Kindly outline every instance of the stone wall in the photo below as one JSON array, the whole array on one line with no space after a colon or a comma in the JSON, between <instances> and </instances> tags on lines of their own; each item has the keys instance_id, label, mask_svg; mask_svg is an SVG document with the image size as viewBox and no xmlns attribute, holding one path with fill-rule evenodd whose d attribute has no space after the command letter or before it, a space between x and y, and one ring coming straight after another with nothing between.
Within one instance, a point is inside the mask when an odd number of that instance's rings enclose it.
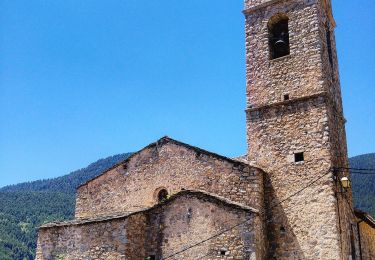
<instances>
[{"instance_id":1,"label":"stone wall","mask_svg":"<svg viewBox=\"0 0 375 260\"><path fill-rule=\"evenodd\" d=\"M337 57L333 30L335 25L331 12L330 1L301 0L297 1L264 1L250 0L245 2L245 6L246 26L247 84L247 124L249 160L267 172L265 186L269 245L269 259L348 259L354 252L354 258L359 258L357 237L352 238L350 230L356 231L352 205L351 190L343 190L340 186L339 178L349 173L332 169L347 166L347 154L345 128L345 120L343 116ZM281 14L288 17L290 55L271 60L270 55L268 24L272 17ZM327 27L331 32L332 64L328 56ZM323 175L325 175L302 192L285 201L284 200ZM304 162L294 162L294 154L304 152ZM283 98L287 94L290 98Z\"/></svg>"},{"instance_id":2,"label":"stone wall","mask_svg":"<svg viewBox=\"0 0 375 260\"><path fill-rule=\"evenodd\" d=\"M367 260L375 259L375 227L370 226L370 225L365 222L362 222L359 224L360 230L361 241L362 259Z\"/></svg>"},{"instance_id":3,"label":"stone wall","mask_svg":"<svg viewBox=\"0 0 375 260\"><path fill-rule=\"evenodd\" d=\"M77 189L76 218L84 218L137 210L155 205L158 201L157 194L160 189L166 189L170 195L185 189L202 190L222 196L233 201L247 205L259 210L264 207L263 192L263 172L246 164L215 155L199 149L188 146L168 138L164 138L156 143L140 151L123 163Z\"/></svg>"},{"instance_id":4,"label":"stone wall","mask_svg":"<svg viewBox=\"0 0 375 260\"><path fill-rule=\"evenodd\" d=\"M66 260L75 259L145 259L149 256L154 256L158 259L169 257L179 251L202 241L207 240L198 246L194 246L170 259L211 259L219 258L224 259L264 259L264 238L259 226L260 219L258 213L252 209L238 204L234 204L222 198L216 197L200 192L184 191L172 197L166 201L150 209L120 217L89 221L77 220L69 223L51 224L41 228L39 234L38 242L37 259L42 260L59 258Z\"/></svg>"},{"instance_id":5,"label":"stone wall","mask_svg":"<svg viewBox=\"0 0 375 260\"><path fill-rule=\"evenodd\" d=\"M144 234L145 232L146 218L143 214L137 214L124 218L113 219L102 221L96 221L84 223L79 222L72 224L61 224L55 226L51 225L43 227L39 230L37 251L36 255L36 259L43 260L50 260L61 259L65 260L88 259L143 259L145 252L143 246L145 239Z\"/></svg>"},{"instance_id":6,"label":"stone wall","mask_svg":"<svg viewBox=\"0 0 375 260\"><path fill-rule=\"evenodd\" d=\"M256 7L260 5L268 4L276 1L281 1L279 0L245 0L245 10L251 8Z\"/></svg>"},{"instance_id":7,"label":"stone wall","mask_svg":"<svg viewBox=\"0 0 375 260\"><path fill-rule=\"evenodd\" d=\"M333 177L330 171L331 164L330 159L330 147L325 130L327 122L323 123L326 112L324 96L318 96L307 102L303 100L262 110L260 110L260 118L255 120L248 117L249 158L253 159L261 167L270 173L267 178L265 192L267 215L269 247L269 259L340 259L340 240L337 221L337 211ZM325 176L311 187L279 205L279 203L323 175ZM294 163L294 152L304 152L305 162Z\"/></svg>"},{"instance_id":8,"label":"stone wall","mask_svg":"<svg viewBox=\"0 0 375 260\"><path fill-rule=\"evenodd\" d=\"M360 245L360 249L361 259L366 260L370 260L375 259L375 219L371 216L364 212L357 210L355 212L357 219L357 224L359 231Z\"/></svg>"},{"instance_id":9,"label":"stone wall","mask_svg":"<svg viewBox=\"0 0 375 260\"><path fill-rule=\"evenodd\" d=\"M318 25L319 19L317 5L305 4L305 1L286 1L275 5L271 5L250 13L246 15L246 45L247 67L247 108L258 107L282 101L285 94L289 94L290 99L302 97L315 94L324 91L321 80L322 72L321 49L321 42ZM289 17L288 28L289 26L290 55L272 60L270 58L268 31L268 22L275 14L284 13Z\"/></svg>"}]
</instances>

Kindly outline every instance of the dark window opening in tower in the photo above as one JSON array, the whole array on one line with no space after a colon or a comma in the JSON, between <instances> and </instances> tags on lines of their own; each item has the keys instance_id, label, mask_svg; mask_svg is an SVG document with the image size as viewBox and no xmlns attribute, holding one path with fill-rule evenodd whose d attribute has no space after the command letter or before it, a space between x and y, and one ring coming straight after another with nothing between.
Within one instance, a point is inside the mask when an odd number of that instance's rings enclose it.
<instances>
[{"instance_id":1,"label":"dark window opening in tower","mask_svg":"<svg viewBox=\"0 0 375 260\"><path fill-rule=\"evenodd\" d=\"M326 31L327 48L328 50L329 61L332 68L333 66L333 60L332 51L331 36L331 32L328 27Z\"/></svg>"},{"instance_id":2,"label":"dark window opening in tower","mask_svg":"<svg viewBox=\"0 0 375 260\"><path fill-rule=\"evenodd\" d=\"M302 152L298 153L296 153L294 154L295 160L295 162L303 162L304 160L304 153Z\"/></svg>"},{"instance_id":3,"label":"dark window opening in tower","mask_svg":"<svg viewBox=\"0 0 375 260\"><path fill-rule=\"evenodd\" d=\"M166 200L168 198L168 194L167 190L163 189L159 191L158 196L158 202L162 202Z\"/></svg>"},{"instance_id":4,"label":"dark window opening in tower","mask_svg":"<svg viewBox=\"0 0 375 260\"><path fill-rule=\"evenodd\" d=\"M355 226L351 225L350 233L351 245L351 253L352 259L356 259L356 250L355 245L354 230L353 232L354 227Z\"/></svg>"},{"instance_id":5,"label":"dark window opening in tower","mask_svg":"<svg viewBox=\"0 0 375 260\"><path fill-rule=\"evenodd\" d=\"M288 19L289 18L284 15L277 15L272 18L271 19L268 25L269 33L269 43L271 59L274 59L282 57L290 54L289 34L288 23Z\"/></svg>"}]
</instances>

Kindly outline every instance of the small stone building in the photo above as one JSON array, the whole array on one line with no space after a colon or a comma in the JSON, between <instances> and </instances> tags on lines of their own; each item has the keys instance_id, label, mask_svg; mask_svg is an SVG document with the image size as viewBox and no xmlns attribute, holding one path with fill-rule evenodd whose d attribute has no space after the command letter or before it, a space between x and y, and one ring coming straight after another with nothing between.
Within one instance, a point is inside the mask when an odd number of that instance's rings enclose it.
<instances>
[{"instance_id":1,"label":"small stone building","mask_svg":"<svg viewBox=\"0 0 375 260\"><path fill-rule=\"evenodd\" d=\"M216 237L208 242L197 246L179 254L177 259L199 259L206 256L224 256L229 255L238 259L256 259L257 252L261 252L262 236L259 226L259 211L238 203L234 203L221 197L203 192L185 190L173 195L164 201L150 208L122 214L96 218L88 220L78 219L69 222L45 225L41 230L39 243L43 245L37 257L41 259L156 259L172 257L176 248L180 248L215 235L223 229L230 229L225 235Z\"/></svg>"},{"instance_id":2,"label":"small stone building","mask_svg":"<svg viewBox=\"0 0 375 260\"><path fill-rule=\"evenodd\" d=\"M38 242L37 259L112 259L166 259L178 253L178 259L199 259L203 257L229 257L229 259L263 259L265 252L264 218L262 212L264 208L263 187L264 172L259 169L242 162L231 159L165 137L134 154L126 160L94 179L80 186L77 191L76 210L76 220L59 223L50 223L40 228ZM212 238L181 253L177 252L207 238Z\"/></svg>"},{"instance_id":3,"label":"small stone building","mask_svg":"<svg viewBox=\"0 0 375 260\"><path fill-rule=\"evenodd\" d=\"M361 259L375 259L375 219L371 216L368 214L364 212L359 210L355 210L355 214L357 218L357 222L359 233L360 255Z\"/></svg>"},{"instance_id":4,"label":"small stone building","mask_svg":"<svg viewBox=\"0 0 375 260\"><path fill-rule=\"evenodd\" d=\"M245 0L246 78L246 123L248 150L246 156L233 160L165 137L139 151L125 161L79 187L77 193L75 220L69 222L48 224L40 228L38 240L37 259L205 259L278 259L294 259L299 260L316 259L333 260L374 259L375 246L373 218L364 213L354 213L351 188L346 180L350 180L344 117L334 31L336 24L332 14L331 0Z\"/></svg>"}]
</instances>

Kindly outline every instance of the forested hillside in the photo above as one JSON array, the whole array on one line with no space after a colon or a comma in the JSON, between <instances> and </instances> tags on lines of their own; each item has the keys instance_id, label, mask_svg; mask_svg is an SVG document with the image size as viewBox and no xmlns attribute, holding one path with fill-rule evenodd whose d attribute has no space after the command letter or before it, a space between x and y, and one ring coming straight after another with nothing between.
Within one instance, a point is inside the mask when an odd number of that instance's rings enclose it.
<instances>
[{"instance_id":1,"label":"forested hillside","mask_svg":"<svg viewBox=\"0 0 375 260\"><path fill-rule=\"evenodd\" d=\"M127 153L109 157L105 159L101 159L85 168L73 172L67 175L58 178L24 183L5 187L0 190L0 260L13 260L34 259L36 245L37 229L41 224L57 220L71 219L74 215L75 197L75 190L77 186L93 178L102 172L121 161L126 159L131 154Z\"/></svg>"},{"instance_id":2,"label":"forested hillside","mask_svg":"<svg viewBox=\"0 0 375 260\"><path fill-rule=\"evenodd\" d=\"M373 216L375 216L375 174L361 174L352 172L353 194L356 208L360 209L369 213ZM375 169L375 153L370 154L362 155L350 158L350 168L371 169Z\"/></svg>"},{"instance_id":3,"label":"forested hillside","mask_svg":"<svg viewBox=\"0 0 375 260\"><path fill-rule=\"evenodd\" d=\"M75 193L75 189L81 184L93 178L107 169L130 156L131 153L125 153L98 160L85 168L75 171L67 175L57 178L44 180L40 180L13 185L4 187L0 189L0 192L31 191L36 191L41 192L45 191L50 192L54 192Z\"/></svg>"},{"instance_id":4,"label":"forested hillside","mask_svg":"<svg viewBox=\"0 0 375 260\"><path fill-rule=\"evenodd\" d=\"M76 187L97 175L121 161L126 159L130 154L126 153L102 159L92 164L87 167L58 178L31 182L5 187L0 190L0 260L20 259L33 259L35 254L37 229L41 224L55 220L72 219L74 214L75 192ZM370 213L375 216L375 175L366 175L353 173L352 177L354 198L356 207ZM350 166L354 168L375 168L375 154L364 155L350 158Z\"/></svg>"}]
</instances>

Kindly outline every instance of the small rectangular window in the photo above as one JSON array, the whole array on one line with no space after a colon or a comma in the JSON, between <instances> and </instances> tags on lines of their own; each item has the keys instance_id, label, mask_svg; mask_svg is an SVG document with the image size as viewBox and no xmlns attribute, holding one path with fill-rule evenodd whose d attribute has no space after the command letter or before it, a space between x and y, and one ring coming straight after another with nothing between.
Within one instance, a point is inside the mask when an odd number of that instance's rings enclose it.
<instances>
[{"instance_id":1,"label":"small rectangular window","mask_svg":"<svg viewBox=\"0 0 375 260\"><path fill-rule=\"evenodd\" d=\"M225 256L227 252L227 250L225 249L221 249L220 251L220 255L223 256Z\"/></svg>"},{"instance_id":2,"label":"small rectangular window","mask_svg":"<svg viewBox=\"0 0 375 260\"><path fill-rule=\"evenodd\" d=\"M284 97L284 101L286 101L290 99L289 94L285 94Z\"/></svg>"},{"instance_id":3,"label":"small rectangular window","mask_svg":"<svg viewBox=\"0 0 375 260\"><path fill-rule=\"evenodd\" d=\"M295 153L294 156L295 162L303 162L304 160L304 153L302 152L298 153Z\"/></svg>"}]
</instances>

